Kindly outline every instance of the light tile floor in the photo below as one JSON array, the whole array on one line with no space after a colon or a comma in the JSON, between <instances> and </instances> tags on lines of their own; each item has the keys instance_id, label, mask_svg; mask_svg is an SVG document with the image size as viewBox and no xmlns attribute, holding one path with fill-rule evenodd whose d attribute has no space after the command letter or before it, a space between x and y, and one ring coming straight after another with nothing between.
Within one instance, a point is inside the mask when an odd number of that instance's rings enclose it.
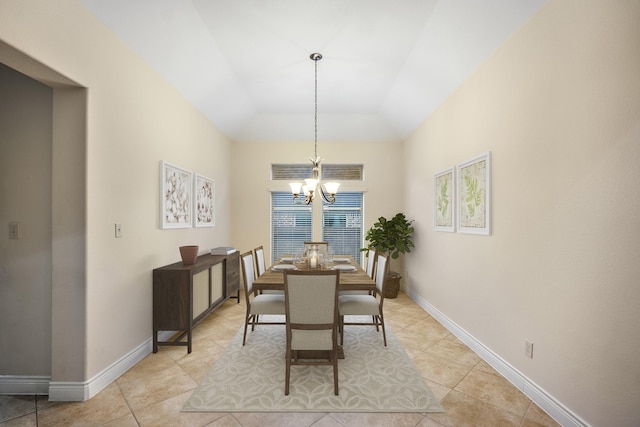
<instances>
[{"instance_id":1,"label":"light tile floor","mask_svg":"<svg viewBox=\"0 0 640 427\"><path fill-rule=\"evenodd\" d=\"M517 426L521 427L554 426L559 425L407 296L402 293L396 299L385 299L385 315L387 324L394 332L446 411L446 413L417 414L329 413L183 413L179 410L244 322L245 302L228 301L194 329L194 348L189 356L184 347L161 347L157 354L151 354L87 402L49 402L46 396L0 396L0 427L55 426L108 426L112 427L157 426L241 426L245 427L264 426L284 427L289 426L339 427L346 426L413 426L417 427L462 426Z\"/></svg>"}]
</instances>

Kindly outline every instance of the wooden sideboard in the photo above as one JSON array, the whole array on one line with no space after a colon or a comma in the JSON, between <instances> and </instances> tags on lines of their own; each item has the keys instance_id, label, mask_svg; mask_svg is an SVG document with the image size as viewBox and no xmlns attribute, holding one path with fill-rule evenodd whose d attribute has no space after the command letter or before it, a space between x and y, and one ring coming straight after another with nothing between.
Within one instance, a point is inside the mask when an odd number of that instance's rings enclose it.
<instances>
[{"instance_id":1,"label":"wooden sideboard","mask_svg":"<svg viewBox=\"0 0 640 427\"><path fill-rule=\"evenodd\" d=\"M192 331L195 326L229 298L237 298L239 303L239 251L229 255L202 255L198 257L195 264L185 265L180 262L153 269L153 353L158 352L158 346L186 346L189 354L192 350ZM174 333L170 341L158 341L158 334L162 331L170 331Z\"/></svg>"}]
</instances>

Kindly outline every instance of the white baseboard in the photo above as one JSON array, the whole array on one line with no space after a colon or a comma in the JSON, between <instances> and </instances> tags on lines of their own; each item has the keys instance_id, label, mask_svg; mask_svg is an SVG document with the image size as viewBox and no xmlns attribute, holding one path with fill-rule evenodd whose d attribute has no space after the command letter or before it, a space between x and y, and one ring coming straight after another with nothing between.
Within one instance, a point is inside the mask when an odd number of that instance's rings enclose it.
<instances>
[{"instance_id":1,"label":"white baseboard","mask_svg":"<svg viewBox=\"0 0 640 427\"><path fill-rule=\"evenodd\" d=\"M23 395L48 395L50 401L84 401L93 397L135 365L152 351L152 339L150 338L139 346L107 368L86 382L59 382L51 381L51 377L37 376L0 376L0 394ZM161 340L169 338L160 336Z\"/></svg>"},{"instance_id":2,"label":"white baseboard","mask_svg":"<svg viewBox=\"0 0 640 427\"><path fill-rule=\"evenodd\" d=\"M144 358L152 351L152 339L150 338L123 357L86 382L51 382L49 385L49 401L84 401L90 399L101 391Z\"/></svg>"},{"instance_id":3,"label":"white baseboard","mask_svg":"<svg viewBox=\"0 0 640 427\"><path fill-rule=\"evenodd\" d=\"M4 375L0 375L0 394L23 395L44 395L48 394L50 380L50 376L24 376Z\"/></svg>"},{"instance_id":4,"label":"white baseboard","mask_svg":"<svg viewBox=\"0 0 640 427\"><path fill-rule=\"evenodd\" d=\"M410 290L406 289L406 294L446 328L515 386L519 389L537 405L564 427L588 427L589 425L540 387L463 329L424 299Z\"/></svg>"},{"instance_id":5,"label":"white baseboard","mask_svg":"<svg viewBox=\"0 0 640 427\"><path fill-rule=\"evenodd\" d=\"M84 401L90 399L89 389L90 385L90 381L85 382L50 382L48 393L50 401Z\"/></svg>"}]
</instances>

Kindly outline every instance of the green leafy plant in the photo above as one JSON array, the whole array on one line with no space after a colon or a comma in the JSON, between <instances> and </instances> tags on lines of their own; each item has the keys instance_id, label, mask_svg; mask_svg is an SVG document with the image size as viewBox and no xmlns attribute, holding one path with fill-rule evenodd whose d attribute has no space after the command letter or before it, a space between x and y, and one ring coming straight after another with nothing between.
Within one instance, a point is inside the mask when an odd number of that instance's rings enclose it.
<instances>
[{"instance_id":1,"label":"green leafy plant","mask_svg":"<svg viewBox=\"0 0 640 427\"><path fill-rule=\"evenodd\" d=\"M403 213L399 213L389 220L384 217L379 217L377 222L367 231L365 238L369 243L369 247L360 250L368 252L369 248L375 249L379 253L389 257L389 266L391 259L397 259L400 254L409 253L414 246L412 239L414 231L414 227L412 226L413 220L407 220Z\"/></svg>"}]
</instances>

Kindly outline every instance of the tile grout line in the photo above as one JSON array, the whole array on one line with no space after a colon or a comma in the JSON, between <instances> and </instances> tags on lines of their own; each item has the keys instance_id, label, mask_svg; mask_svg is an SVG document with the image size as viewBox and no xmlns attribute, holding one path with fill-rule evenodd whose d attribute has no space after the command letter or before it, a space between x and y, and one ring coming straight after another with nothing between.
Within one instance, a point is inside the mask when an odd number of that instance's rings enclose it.
<instances>
[{"instance_id":1,"label":"tile grout line","mask_svg":"<svg viewBox=\"0 0 640 427\"><path fill-rule=\"evenodd\" d=\"M39 425L38 412L38 394L36 393L34 397L35 413L36 423L36 427L40 426Z\"/></svg>"},{"instance_id":2,"label":"tile grout line","mask_svg":"<svg viewBox=\"0 0 640 427\"><path fill-rule=\"evenodd\" d=\"M120 384L116 380L115 382L116 384L124 402L125 402L130 413L133 417L135 421L138 426L139 427L141 426L140 422L137 417L128 400L125 396ZM110 422L114 421L115 420L111 420Z\"/></svg>"}]
</instances>

